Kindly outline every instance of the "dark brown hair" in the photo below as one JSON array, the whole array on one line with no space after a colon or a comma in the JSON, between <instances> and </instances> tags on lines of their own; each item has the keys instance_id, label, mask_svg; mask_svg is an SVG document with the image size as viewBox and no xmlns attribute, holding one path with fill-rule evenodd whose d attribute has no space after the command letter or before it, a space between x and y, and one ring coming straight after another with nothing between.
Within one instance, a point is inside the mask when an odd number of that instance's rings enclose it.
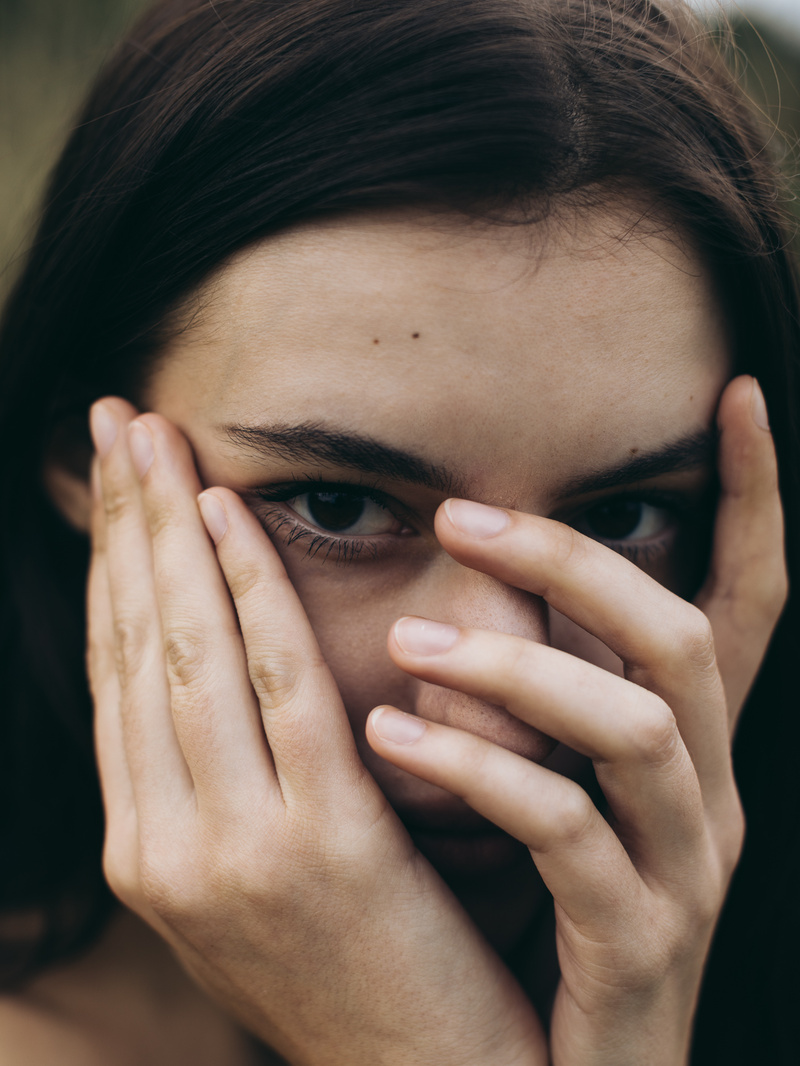
<instances>
[{"instance_id":1,"label":"dark brown hair","mask_svg":"<svg viewBox=\"0 0 800 1066\"><path fill-rule=\"evenodd\" d=\"M187 296L234 252L299 220L381 205L439 206L507 221L510 213L534 222L565 197L589 203L635 193L644 213L691 242L715 276L728 316L737 371L754 373L764 387L781 462L792 574L798 564L798 288L787 240L780 181L762 132L723 62L712 35L680 3L631 0L162 0L120 45L92 93L55 170L30 256L8 303L0 337L0 448L7 514L2 525L0 647L4 683L0 736L3 876L0 913L35 916L29 936L3 940L0 963L9 984L92 942L111 906L100 868L102 814L91 740L91 710L83 667L83 590L88 545L55 512L42 485L45 455L68 441L70 461L80 464L89 453L84 417L90 400L111 391L133 396ZM788 1026L797 939L798 715L789 670L798 635L796 602L790 606L742 722L735 761L751 830L711 959L698 1025L696 1063L789 1062L796 1050Z\"/></svg>"}]
</instances>

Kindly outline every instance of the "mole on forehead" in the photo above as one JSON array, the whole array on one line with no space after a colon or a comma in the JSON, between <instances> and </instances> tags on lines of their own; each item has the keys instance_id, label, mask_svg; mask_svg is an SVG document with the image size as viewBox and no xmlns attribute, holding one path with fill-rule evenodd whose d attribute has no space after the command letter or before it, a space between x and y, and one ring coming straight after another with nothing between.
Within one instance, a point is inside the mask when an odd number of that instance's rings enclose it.
<instances>
[{"instance_id":1,"label":"mole on forehead","mask_svg":"<svg viewBox=\"0 0 800 1066\"><path fill-rule=\"evenodd\" d=\"M493 397L484 391L493 375L502 374L503 403L516 409L524 396L552 405L567 390L573 402L599 389L608 395L612 411L635 392L638 411L651 404L654 393L671 389L671 379L700 363L715 372L726 363L726 347L708 285L698 284L696 269L673 261L678 249L663 240L657 249L632 240L606 262L573 258L553 246L536 275L536 290L511 286L472 292L431 285L426 274L397 264L392 241L409 242L405 229L371 217L277 236L244 253L208 285L202 308L187 331L175 339L172 390L190 368L195 379L203 377L204 410L232 401L239 415L252 415L254 400L281 392L283 403L302 406L306 417L317 417L333 402L376 404L391 395L399 412L414 391L428 418L434 414L431 404L489 404ZM272 269L278 245L281 258L297 251L320 258L328 279L320 290L313 287L316 260L289 271ZM457 272L465 258L450 234L439 242L447 266ZM392 283L363 290L374 282L373 258L387 260ZM325 243L334 236L346 242L332 249ZM470 232L467 239L474 248L483 238ZM480 379L482 394L471 387ZM360 254L366 241L368 261Z\"/></svg>"}]
</instances>

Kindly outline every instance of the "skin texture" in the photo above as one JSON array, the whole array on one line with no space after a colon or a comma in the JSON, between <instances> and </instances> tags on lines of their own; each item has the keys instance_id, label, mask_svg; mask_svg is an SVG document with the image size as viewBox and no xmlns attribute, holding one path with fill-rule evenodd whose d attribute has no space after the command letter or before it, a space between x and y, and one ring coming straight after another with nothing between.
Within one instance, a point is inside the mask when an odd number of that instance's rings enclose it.
<instances>
[{"instance_id":1,"label":"skin texture","mask_svg":"<svg viewBox=\"0 0 800 1066\"><path fill-rule=\"evenodd\" d=\"M327 464L289 462L232 446L224 437L224 425L321 423L377 439L449 470L469 498L558 518L582 511L593 498L564 492L565 483L708 427L729 369L725 336L709 286L695 262L672 243L642 234L625 245L618 238L632 223L626 204L610 213L556 224L553 231L487 228L399 213L300 229L260 246L218 276L203 295L207 310L170 348L146 390L143 406L161 412L185 432L194 450L203 485L226 485L245 495L260 484L306 478L376 484L376 478ZM416 831L420 825L445 828L471 817L454 797L387 764L368 745L364 725L371 707L386 701L429 719L463 728L539 761L553 748L541 733L469 694L444 690L398 670L387 653L386 635L397 617L411 613L547 641L619 672L621 665L605 646L521 591L455 565L436 539L432 519L448 493L381 481L379 486L413 514L413 532L378 560L339 567L323 550L312 563L306 539L284 549L285 527L274 538L347 707L360 757L415 836L416 844L437 864L498 948L509 948L521 937L542 897L535 871L509 840L486 842L487 872L501 860L516 872L513 881L475 876L477 866L464 843ZM647 570L657 579L683 594L693 591L687 560L699 551L690 529L667 551L653 551ZM711 474L708 466L647 483L646 487L684 492L696 508Z\"/></svg>"},{"instance_id":2,"label":"skin texture","mask_svg":"<svg viewBox=\"0 0 800 1066\"><path fill-rule=\"evenodd\" d=\"M306 226L253 248L220 271L201 295L199 312L157 364L144 393L145 416L120 399L105 400L92 411L97 462L89 653L108 826L105 869L116 894L163 937L199 986L239 1022L294 1063L556 1064L564 1066L676 1065L685 1062L703 961L741 844L742 821L730 765L730 734L786 595L773 445L753 379L730 377L725 334L707 277L678 243L630 229L631 213L623 206L541 229L489 228L392 212ZM253 427L309 425L372 439L448 472L439 489L346 468L328 458L257 449ZM577 488L584 480L709 431L717 419L720 496L708 569L708 508L713 456L621 487ZM308 493L324 483L377 494L359 551L311 540ZM623 497L641 509L642 525L609 546L598 536L597 504ZM401 615L447 624L434 654L420 654ZM518 980L554 1001L549 1037L500 954L513 953ZM549 979L539 920L554 896L559 971Z\"/></svg>"},{"instance_id":3,"label":"skin texture","mask_svg":"<svg viewBox=\"0 0 800 1066\"><path fill-rule=\"evenodd\" d=\"M306 228L280 237L243 256L209 286L207 312L169 350L145 393L144 406L164 414L188 435L203 485L226 485L243 494L264 483L313 478L374 483L376 478L328 465L265 459L225 440L225 425L323 423L378 439L451 470L470 498L550 516L581 508L582 498L563 495L563 483L709 425L728 370L724 332L699 268L664 240L620 246L615 236L629 219L613 215L567 226L540 246L541 232L471 229L401 214ZM435 539L433 513L448 494L383 482L379 485L416 514L415 535L396 545L387 561L341 566L306 561L307 541L284 551L279 530L275 540L348 708L360 755L394 807L411 818L442 808L443 821L458 807L452 798L387 766L364 741L364 721L374 704L387 701L426 717L460 726L537 760L552 746L538 733L480 701L437 689L396 669L387 653L385 635L401 614L433 615L446 622L479 625L536 640L547 639L548 615L543 602L456 565ZM649 568L656 578L680 590L684 581L678 561L661 556ZM659 482L699 494L710 471L699 469ZM559 620L558 641L571 649L583 637ZM607 651L596 643L590 655L615 668Z\"/></svg>"}]
</instances>

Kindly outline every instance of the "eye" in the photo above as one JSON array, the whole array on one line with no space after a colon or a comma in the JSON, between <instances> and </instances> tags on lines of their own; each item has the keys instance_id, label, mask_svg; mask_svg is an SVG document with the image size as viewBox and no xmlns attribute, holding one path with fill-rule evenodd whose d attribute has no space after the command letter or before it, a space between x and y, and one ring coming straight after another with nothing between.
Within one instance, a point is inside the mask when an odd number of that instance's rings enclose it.
<instances>
[{"instance_id":1,"label":"eye","mask_svg":"<svg viewBox=\"0 0 800 1066\"><path fill-rule=\"evenodd\" d=\"M285 500L286 505L292 508L300 518L324 532L360 536L368 536L401 532L402 525L396 516L369 496L348 492L329 490L318 490L293 497Z\"/></svg>"},{"instance_id":2,"label":"eye","mask_svg":"<svg viewBox=\"0 0 800 1066\"><path fill-rule=\"evenodd\" d=\"M674 514L669 508L655 505L640 499L622 497L597 504L583 512L579 519L572 523L575 528L591 537L608 542L639 541L647 541L662 536L674 521Z\"/></svg>"}]
</instances>

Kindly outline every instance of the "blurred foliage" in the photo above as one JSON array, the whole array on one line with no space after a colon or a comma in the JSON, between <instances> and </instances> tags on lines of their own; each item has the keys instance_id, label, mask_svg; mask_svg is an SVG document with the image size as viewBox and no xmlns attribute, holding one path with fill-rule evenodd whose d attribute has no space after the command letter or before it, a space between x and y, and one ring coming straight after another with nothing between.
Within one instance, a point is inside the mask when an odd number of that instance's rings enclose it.
<instances>
[{"instance_id":1,"label":"blurred foliage","mask_svg":"<svg viewBox=\"0 0 800 1066\"><path fill-rule=\"evenodd\" d=\"M150 0L0 0L0 293L10 280L30 233L44 179L53 163L86 87L120 35ZM739 50L732 60L747 90L760 105L767 119L776 123L782 132L778 150L800 194L798 158L794 148L800 136L800 42L740 18L732 22Z\"/></svg>"},{"instance_id":2,"label":"blurred foliage","mask_svg":"<svg viewBox=\"0 0 800 1066\"><path fill-rule=\"evenodd\" d=\"M795 33L782 33L772 24L767 28L740 15L731 20L736 52L730 59L745 89L761 110L767 122L776 129L774 148L792 185L794 196L791 206L800 222L800 37Z\"/></svg>"},{"instance_id":3,"label":"blurred foliage","mask_svg":"<svg viewBox=\"0 0 800 1066\"><path fill-rule=\"evenodd\" d=\"M150 0L0 0L0 296L10 280L31 231L45 178L57 156L87 87L120 35Z\"/></svg>"}]
</instances>

